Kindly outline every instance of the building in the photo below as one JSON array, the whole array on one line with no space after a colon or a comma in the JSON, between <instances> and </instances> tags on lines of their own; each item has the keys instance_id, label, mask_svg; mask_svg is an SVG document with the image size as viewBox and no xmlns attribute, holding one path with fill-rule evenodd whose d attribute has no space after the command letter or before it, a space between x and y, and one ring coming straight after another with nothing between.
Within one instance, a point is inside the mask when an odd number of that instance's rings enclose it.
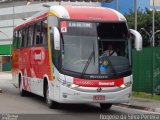
<instances>
[{"instance_id":1,"label":"building","mask_svg":"<svg viewBox=\"0 0 160 120\"><path fill-rule=\"evenodd\" d=\"M10 52L10 45L12 42L13 28L17 25L24 21L24 18L28 18L34 14L35 14L40 11L47 9L49 8L44 7L43 4L54 5L56 5L61 4L58 2L47 2L44 0L37 0L33 2L29 5L28 6L26 0L2 0L5 2L0 2L0 54L9 54ZM78 4L96 6L100 6L100 3L89 3L79 2L81 3L75 2L61 2L62 5L63 4ZM4 46L5 45L5 50L2 46L2 45ZM6 50L6 48L7 48L9 49Z\"/></svg>"},{"instance_id":2,"label":"building","mask_svg":"<svg viewBox=\"0 0 160 120\"><path fill-rule=\"evenodd\" d=\"M84 5L97 6L101 6L101 4L97 2L93 3L93 2L56 2L48 2L52 0L33 0L31 4L27 5L27 0L0 0L0 71L5 69L5 63L7 66L7 71L9 64L11 67L11 60L10 56L11 54L11 50L13 31L14 27L19 24L23 22L25 19L30 17L40 11L42 11L48 9L46 6L45 8L43 4L45 4L50 5L48 6L63 4L61 5L67 4Z\"/></svg>"},{"instance_id":3,"label":"building","mask_svg":"<svg viewBox=\"0 0 160 120\"><path fill-rule=\"evenodd\" d=\"M104 7L109 7L114 9L118 8L118 12L119 11L124 14L127 13L131 12L130 11L130 10L134 11L135 2L136 0L113 0L112 2L108 3L103 2L102 5ZM137 0L137 7L139 10L144 10L145 8L152 9L153 7L153 1L154 1L155 8L158 10L160 10L160 0L141 0Z\"/></svg>"}]
</instances>

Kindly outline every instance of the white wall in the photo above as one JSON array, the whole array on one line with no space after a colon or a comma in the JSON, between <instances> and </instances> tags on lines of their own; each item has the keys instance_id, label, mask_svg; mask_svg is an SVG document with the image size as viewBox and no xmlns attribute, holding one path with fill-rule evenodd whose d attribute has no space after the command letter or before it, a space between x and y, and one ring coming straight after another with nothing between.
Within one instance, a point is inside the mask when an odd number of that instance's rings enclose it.
<instances>
[{"instance_id":1,"label":"white wall","mask_svg":"<svg viewBox=\"0 0 160 120\"><path fill-rule=\"evenodd\" d=\"M27 5L17 6L4 8L0 8L0 18L5 15L8 15L8 19L4 20L2 20L0 19L0 31L3 31L1 32L0 33L0 44L7 44L11 42L12 42L13 31L13 27L12 27L14 23L14 26L19 24L23 21L21 17L22 16L18 16L18 18L14 19L13 18L13 14L15 14L14 16L21 13L25 14L33 12L35 15L35 12L46 10L47 8L42 6L45 3L39 3L40 4L35 4ZM95 3L89 2L91 3L81 2L61 2L61 5L71 4L82 5L96 6L100 6L100 3ZM46 5L47 4L51 6L52 5L57 5L60 3L58 2L45 2ZM10 41L6 41L6 43L4 39L10 39ZM9 26L11 27L8 27Z\"/></svg>"}]
</instances>

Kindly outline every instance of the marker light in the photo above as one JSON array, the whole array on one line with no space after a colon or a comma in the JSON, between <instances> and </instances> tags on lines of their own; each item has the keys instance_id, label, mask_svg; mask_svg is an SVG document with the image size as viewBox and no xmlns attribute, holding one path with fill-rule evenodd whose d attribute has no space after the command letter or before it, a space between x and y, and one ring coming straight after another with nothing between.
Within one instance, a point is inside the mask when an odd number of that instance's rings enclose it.
<instances>
[{"instance_id":1,"label":"marker light","mask_svg":"<svg viewBox=\"0 0 160 120\"><path fill-rule=\"evenodd\" d=\"M72 83L70 87L73 88L79 87L79 85L73 84Z\"/></svg>"},{"instance_id":2,"label":"marker light","mask_svg":"<svg viewBox=\"0 0 160 120\"><path fill-rule=\"evenodd\" d=\"M63 84L62 85L70 88L74 88L79 87L79 85L73 84L69 82L67 82L63 80L60 80L59 78L59 82Z\"/></svg>"}]
</instances>

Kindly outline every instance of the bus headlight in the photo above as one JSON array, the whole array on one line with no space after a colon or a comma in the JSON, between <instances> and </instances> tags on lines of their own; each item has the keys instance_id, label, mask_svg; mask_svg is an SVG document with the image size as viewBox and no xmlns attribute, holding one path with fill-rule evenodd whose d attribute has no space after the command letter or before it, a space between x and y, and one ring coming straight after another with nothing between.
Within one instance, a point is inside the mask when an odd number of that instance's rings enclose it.
<instances>
[{"instance_id":1,"label":"bus headlight","mask_svg":"<svg viewBox=\"0 0 160 120\"><path fill-rule=\"evenodd\" d=\"M121 87L119 88L124 88L122 89L126 88L125 84L123 84L119 86Z\"/></svg>"},{"instance_id":2,"label":"bus headlight","mask_svg":"<svg viewBox=\"0 0 160 120\"><path fill-rule=\"evenodd\" d=\"M126 83L125 83L119 86L119 87L123 89L131 86L132 82L131 81Z\"/></svg>"}]
</instances>

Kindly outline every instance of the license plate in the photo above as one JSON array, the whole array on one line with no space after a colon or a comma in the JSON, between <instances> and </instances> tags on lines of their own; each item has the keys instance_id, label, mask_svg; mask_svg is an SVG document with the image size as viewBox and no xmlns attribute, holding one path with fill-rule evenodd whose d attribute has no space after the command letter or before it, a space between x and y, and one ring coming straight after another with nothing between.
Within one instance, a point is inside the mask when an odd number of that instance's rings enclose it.
<instances>
[{"instance_id":1,"label":"license plate","mask_svg":"<svg viewBox=\"0 0 160 120\"><path fill-rule=\"evenodd\" d=\"M105 96L103 95L95 95L94 97L93 95L93 100L105 100Z\"/></svg>"}]
</instances>

